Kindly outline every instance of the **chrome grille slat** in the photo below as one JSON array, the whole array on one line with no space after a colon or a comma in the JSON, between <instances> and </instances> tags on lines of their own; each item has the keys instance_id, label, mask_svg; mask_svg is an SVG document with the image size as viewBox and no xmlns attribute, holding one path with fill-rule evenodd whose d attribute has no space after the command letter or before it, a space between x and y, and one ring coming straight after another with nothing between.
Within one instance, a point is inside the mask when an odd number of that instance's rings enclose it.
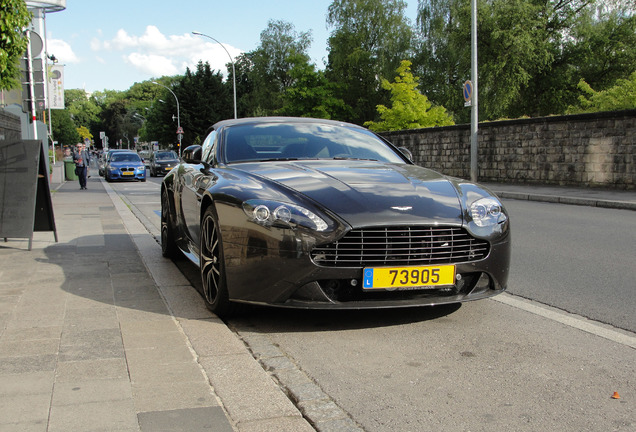
<instances>
[{"instance_id":1,"label":"chrome grille slat","mask_svg":"<svg viewBox=\"0 0 636 432\"><path fill-rule=\"evenodd\" d=\"M352 230L342 238L330 244L314 248L311 253L312 259L318 265L329 267L351 267L442 264L476 261L482 259L488 255L490 246L487 241L474 238L464 229L460 227L384 227Z\"/></svg>"}]
</instances>

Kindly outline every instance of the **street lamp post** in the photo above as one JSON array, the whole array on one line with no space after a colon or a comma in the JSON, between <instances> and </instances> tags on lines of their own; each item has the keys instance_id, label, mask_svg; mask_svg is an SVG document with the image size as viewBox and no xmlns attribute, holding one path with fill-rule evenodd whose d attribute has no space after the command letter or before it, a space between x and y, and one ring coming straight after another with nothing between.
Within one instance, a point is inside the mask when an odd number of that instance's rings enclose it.
<instances>
[{"instance_id":1,"label":"street lamp post","mask_svg":"<svg viewBox=\"0 0 636 432\"><path fill-rule=\"evenodd\" d=\"M206 37L218 43L225 51L228 55L231 61L232 66L233 80L233 86L234 108L234 118L237 119L237 106L236 85L236 81L235 64L233 59L229 52L224 45L216 39L208 35L199 32L193 31L192 34L201 36Z\"/></svg>"},{"instance_id":2,"label":"street lamp post","mask_svg":"<svg viewBox=\"0 0 636 432\"><path fill-rule=\"evenodd\" d=\"M181 153L182 133L180 123L180 113L179 102L177 97L175 93L168 87L155 81L152 81L152 83L163 87L167 89L174 97L176 102L177 110L177 119L178 125L177 134L179 145L179 157L181 157Z\"/></svg>"}]
</instances>

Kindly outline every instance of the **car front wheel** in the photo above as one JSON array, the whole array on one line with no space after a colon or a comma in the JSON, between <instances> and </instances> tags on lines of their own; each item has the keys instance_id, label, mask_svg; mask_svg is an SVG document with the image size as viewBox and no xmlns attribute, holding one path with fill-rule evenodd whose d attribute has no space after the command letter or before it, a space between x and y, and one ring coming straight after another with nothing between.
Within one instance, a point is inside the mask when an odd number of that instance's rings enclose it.
<instances>
[{"instance_id":1,"label":"car front wheel","mask_svg":"<svg viewBox=\"0 0 636 432\"><path fill-rule=\"evenodd\" d=\"M200 267L202 281L204 298L208 309L219 316L230 316L235 310L235 305L230 302L227 289L222 241L218 223L218 218L212 206L205 210L201 223Z\"/></svg>"}]
</instances>

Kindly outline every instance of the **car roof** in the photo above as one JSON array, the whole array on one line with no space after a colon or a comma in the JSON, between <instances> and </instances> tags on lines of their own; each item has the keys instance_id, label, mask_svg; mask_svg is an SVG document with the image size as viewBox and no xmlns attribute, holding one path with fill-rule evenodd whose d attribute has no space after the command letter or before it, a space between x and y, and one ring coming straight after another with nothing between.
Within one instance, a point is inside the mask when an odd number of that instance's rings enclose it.
<instances>
[{"instance_id":1,"label":"car roof","mask_svg":"<svg viewBox=\"0 0 636 432\"><path fill-rule=\"evenodd\" d=\"M350 123L334 120L321 119L305 117L248 117L250 118L231 119L223 120L218 122L213 125L213 128L217 130L223 127L236 125L247 124L283 123L310 123L330 125L344 126L367 130L361 126Z\"/></svg>"}]
</instances>

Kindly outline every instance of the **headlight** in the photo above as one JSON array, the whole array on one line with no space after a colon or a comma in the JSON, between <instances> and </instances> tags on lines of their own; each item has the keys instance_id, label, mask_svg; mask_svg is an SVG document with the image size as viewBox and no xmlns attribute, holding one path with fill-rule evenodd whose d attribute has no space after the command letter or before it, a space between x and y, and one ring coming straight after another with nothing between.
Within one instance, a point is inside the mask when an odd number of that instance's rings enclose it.
<instances>
[{"instance_id":1,"label":"headlight","mask_svg":"<svg viewBox=\"0 0 636 432\"><path fill-rule=\"evenodd\" d=\"M288 228L292 228L296 225L302 226L316 231L323 232L328 230L329 224L322 217L303 207L293 204L262 200L248 200L243 203L243 209L249 220L264 226L275 226Z\"/></svg>"},{"instance_id":2,"label":"headlight","mask_svg":"<svg viewBox=\"0 0 636 432\"><path fill-rule=\"evenodd\" d=\"M472 203L469 209L469 213L473 221L477 226L482 227L492 226L505 221L508 217L503 213L501 204L495 197L491 197L487 198L482 198Z\"/></svg>"}]
</instances>

